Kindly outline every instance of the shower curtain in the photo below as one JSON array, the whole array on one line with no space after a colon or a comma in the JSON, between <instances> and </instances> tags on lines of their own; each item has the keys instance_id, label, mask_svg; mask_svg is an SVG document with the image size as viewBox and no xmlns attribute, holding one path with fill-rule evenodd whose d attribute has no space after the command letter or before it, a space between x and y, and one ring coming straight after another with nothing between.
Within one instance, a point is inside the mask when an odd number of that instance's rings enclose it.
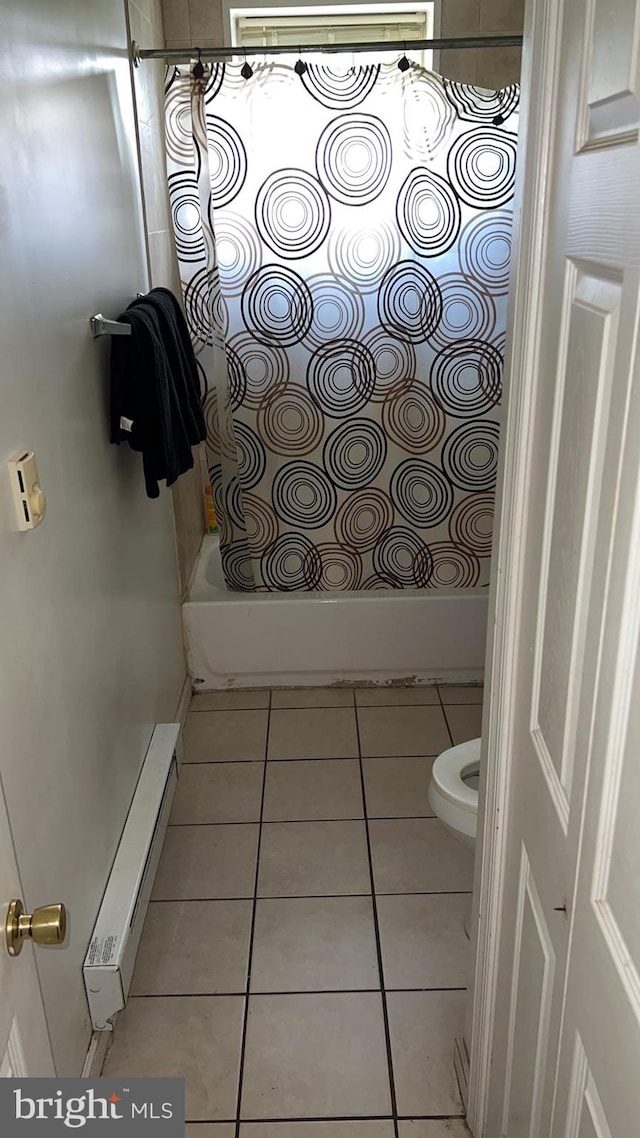
<instances>
[{"instance_id":1,"label":"shower curtain","mask_svg":"<svg viewBox=\"0 0 640 1138\"><path fill-rule=\"evenodd\" d=\"M495 484L516 154L518 87L487 91L441 78L413 64L403 74L394 63L295 66L293 60L257 64L247 81L238 65L214 64L196 81L185 68L170 71L166 91L166 135L169 191L186 314L202 372L210 478L220 525L223 567L229 589L265 591L483 587L487 585Z\"/></svg>"}]
</instances>

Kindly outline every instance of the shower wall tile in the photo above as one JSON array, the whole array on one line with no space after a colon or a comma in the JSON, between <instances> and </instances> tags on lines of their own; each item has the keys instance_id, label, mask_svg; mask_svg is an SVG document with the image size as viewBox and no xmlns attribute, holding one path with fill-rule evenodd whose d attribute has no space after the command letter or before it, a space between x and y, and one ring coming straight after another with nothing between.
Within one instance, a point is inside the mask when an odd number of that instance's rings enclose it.
<instances>
[{"instance_id":1,"label":"shower wall tile","mask_svg":"<svg viewBox=\"0 0 640 1138\"><path fill-rule=\"evenodd\" d=\"M491 49L487 48L477 51L477 86L493 89L497 89L507 85L519 82L521 66L521 49L516 47L498 47Z\"/></svg>"},{"instance_id":2,"label":"shower wall tile","mask_svg":"<svg viewBox=\"0 0 640 1138\"><path fill-rule=\"evenodd\" d=\"M479 34L480 0L443 0L441 14L441 36L474 36ZM441 52L435 68L442 74L459 82L476 84L476 58L477 54L475 50L462 49Z\"/></svg>"},{"instance_id":3,"label":"shower wall tile","mask_svg":"<svg viewBox=\"0 0 640 1138\"><path fill-rule=\"evenodd\" d=\"M518 34L523 27L524 0L442 0L441 35L472 35L496 33ZM185 46L190 43L208 46L224 42L224 18L220 0L162 0L166 41L173 46ZM475 82L475 51L452 52L441 54L440 68L443 73L465 82ZM160 0L139 0L139 6L150 20L147 8Z\"/></svg>"},{"instance_id":4,"label":"shower wall tile","mask_svg":"<svg viewBox=\"0 0 640 1138\"><path fill-rule=\"evenodd\" d=\"M163 159L163 140L160 132L141 120L139 126L140 155L141 161L147 228L148 233L168 231L170 222L169 204L166 175Z\"/></svg>"},{"instance_id":5,"label":"shower wall tile","mask_svg":"<svg viewBox=\"0 0 640 1138\"><path fill-rule=\"evenodd\" d=\"M181 292L179 273L173 238L167 189L164 144L164 61L148 61L133 71L143 193L144 198L150 286L168 288L180 298ZM201 544L204 528L203 489L206 471L202 446L194 452L194 468L181 476L172 488L172 502L180 594L184 595ZM163 3L159 0L129 0L128 9L130 38L147 47L162 47L165 43L165 17L168 26L167 41L176 43L179 32L188 43L191 35L187 0L182 3Z\"/></svg>"},{"instance_id":6,"label":"shower wall tile","mask_svg":"<svg viewBox=\"0 0 640 1138\"><path fill-rule=\"evenodd\" d=\"M496 33L511 34L519 34L523 28L525 0L480 0L480 27L482 34Z\"/></svg>"},{"instance_id":7,"label":"shower wall tile","mask_svg":"<svg viewBox=\"0 0 640 1138\"><path fill-rule=\"evenodd\" d=\"M141 13L157 32L163 33L163 28L162 5L161 0L130 0L129 9L134 7Z\"/></svg>"},{"instance_id":8,"label":"shower wall tile","mask_svg":"<svg viewBox=\"0 0 640 1138\"><path fill-rule=\"evenodd\" d=\"M480 0L442 0L441 13L441 36L464 35L469 36L479 34L480 18Z\"/></svg>"},{"instance_id":9,"label":"shower wall tile","mask_svg":"<svg viewBox=\"0 0 640 1138\"><path fill-rule=\"evenodd\" d=\"M167 230L160 230L149 234L150 273L152 287L168 287L175 295L180 296L180 285L177 261L173 244L173 234Z\"/></svg>"},{"instance_id":10,"label":"shower wall tile","mask_svg":"<svg viewBox=\"0 0 640 1138\"><path fill-rule=\"evenodd\" d=\"M148 47L153 31L150 19L144 10L141 3L137 4L133 0L129 0L128 9L130 39L143 44Z\"/></svg>"},{"instance_id":11,"label":"shower wall tile","mask_svg":"<svg viewBox=\"0 0 640 1138\"><path fill-rule=\"evenodd\" d=\"M222 6L219 0L188 0L188 4L192 43L203 47L220 45L224 40L223 19Z\"/></svg>"},{"instance_id":12,"label":"shower wall tile","mask_svg":"<svg viewBox=\"0 0 640 1138\"><path fill-rule=\"evenodd\" d=\"M143 122L157 130L163 130L163 90L164 62L150 60L133 69L133 76L137 118L139 122ZM164 34L161 28L144 14L132 0L128 5L130 38L145 48L156 48L164 45Z\"/></svg>"},{"instance_id":13,"label":"shower wall tile","mask_svg":"<svg viewBox=\"0 0 640 1138\"><path fill-rule=\"evenodd\" d=\"M141 93L138 102L138 115L139 119L158 132L161 137L164 133L164 86L165 64L163 60L147 60L135 71L136 83L136 91ZM148 40L139 40L141 44L149 43Z\"/></svg>"},{"instance_id":14,"label":"shower wall tile","mask_svg":"<svg viewBox=\"0 0 640 1138\"><path fill-rule=\"evenodd\" d=\"M523 28L524 0L442 0L441 35L446 36L467 36L498 34L520 34ZM458 81L472 84L491 89L519 82L521 53L519 48L497 48L476 50L453 50L440 53L439 69L442 74Z\"/></svg>"},{"instance_id":15,"label":"shower wall tile","mask_svg":"<svg viewBox=\"0 0 640 1138\"><path fill-rule=\"evenodd\" d=\"M183 474L172 487L173 507L180 586L180 594L184 596L202 541L204 530L204 513L203 500L206 465L204 458L204 445L194 449L195 464L193 469Z\"/></svg>"},{"instance_id":16,"label":"shower wall tile","mask_svg":"<svg viewBox=\"0 0 640 1138\"><path fill-rule=\"evenodd\" d=\"M162 4L162 0L148 0L148 18L153 26L159 34L163 43L165 37Z\"/></svg>"},{"instance_id":17,"label":"shower wall tile","mask_svg":"<svg viewBox=\"0 0 640 1138\"><path fill-rule=\"evenodd\" d=\"M497 48L478 50L477 69L477 82L479 86L493 89L518 82L520 78L521 62L521 49L514 47L497 47ZM523 29L524 15L524 0L480 0L480 35L501 34L521 34Z\"/></svg>"},{"instance_id":18,"label":"shower wall tile","mask_svg":"<svg viewBox=\"0 0 640 1138\"><path fill-rule=\"evenodd\" d=\"M475 85L477 72L477 51L468 49L444 51L440 52L439 73L448 78L463 83Z\"/></svg>"},{"instance_id":19,"label":"shower wall tile","mask_svg":"<svg viewBox=\"0 0 640 1138\"><path fill-rule=\"evenodd\" d=\"M190 42L191 38L191 33L188 0L162 0L162 5L166 43L174 47L179 40Z\"/></svg>"}]
</instances>

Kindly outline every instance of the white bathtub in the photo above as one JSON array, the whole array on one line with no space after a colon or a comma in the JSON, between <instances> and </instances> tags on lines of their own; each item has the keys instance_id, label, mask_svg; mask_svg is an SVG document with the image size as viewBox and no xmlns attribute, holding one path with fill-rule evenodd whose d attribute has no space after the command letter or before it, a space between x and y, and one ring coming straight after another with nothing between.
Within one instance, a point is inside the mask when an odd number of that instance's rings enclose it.
<instances>
[{"instance_id":1,"label":"white bathtub","mask_svg":"<svg viewBox=\"0 0 640 1138\"><path fill-rule=\"evenodd\" d=\"M250 594L226 590L221 566L218 537L205 536L183 613L189 672L198 690L270 686L315 686L356 682L382 684L392 682L426 683L435 681L472 682L483 678L488 596L466 590L448 593L425 590L266 593Z\"/></svg>"}]
</instances>

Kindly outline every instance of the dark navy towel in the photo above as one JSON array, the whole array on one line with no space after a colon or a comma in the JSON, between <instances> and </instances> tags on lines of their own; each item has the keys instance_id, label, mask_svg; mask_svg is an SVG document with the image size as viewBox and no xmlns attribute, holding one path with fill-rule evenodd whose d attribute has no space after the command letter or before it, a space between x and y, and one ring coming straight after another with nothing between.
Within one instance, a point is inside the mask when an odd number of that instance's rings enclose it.
<instances>
[{"instance_id":1,"label":"dark navy towel","mask_svg":"<svg viewBox=\"0 0 640 1138\"><path fill-rule=\"evenodd\" d=\"M113 336L111 348L110 441L116 445L126 440L133 449L142 453L146 490L149 497L156 498L159 494L158 481L164 479L169 487L183 473L193 467L192 447L205 439L206 430L201 401L198 368L185 319L177 299L168 289L156 288L148 294L133 301L117 320L131 325L132 336ZM131 432L124 431L120 425L122 417L133 422Z\"/></svg>"}]
</instances>

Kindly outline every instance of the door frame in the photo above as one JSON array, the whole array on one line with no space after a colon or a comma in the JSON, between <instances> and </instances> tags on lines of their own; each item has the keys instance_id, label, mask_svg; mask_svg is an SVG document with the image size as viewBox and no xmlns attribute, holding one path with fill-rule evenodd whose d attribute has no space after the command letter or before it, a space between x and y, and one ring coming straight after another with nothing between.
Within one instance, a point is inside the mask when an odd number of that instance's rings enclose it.
<instances>
[{"instance_id":1,"label":"door frame","mask_svg":"<svg viewBox=\"0 0 640 1138\"><path fill-rule=\"evenodd\" d=\"M506 863L506 837L514 713L515 676L519 650L517 635L521 610L525 500L531 457L531 431L541 331L541 288L547 236L546 222L552 154L557 58L564 7L555 0L526 0L521 82L523 91L519 133L519 186L514 212L514 256L507 327L513 331L505 366L505 401L496 497L497 532L492 561L487 650L489 701L483 724L483 763L485 774L480 793L472 923L476 938L467 1121L475 1138L485 1138L500 947L500 935Z\"/></svg>"}]
</instances>

